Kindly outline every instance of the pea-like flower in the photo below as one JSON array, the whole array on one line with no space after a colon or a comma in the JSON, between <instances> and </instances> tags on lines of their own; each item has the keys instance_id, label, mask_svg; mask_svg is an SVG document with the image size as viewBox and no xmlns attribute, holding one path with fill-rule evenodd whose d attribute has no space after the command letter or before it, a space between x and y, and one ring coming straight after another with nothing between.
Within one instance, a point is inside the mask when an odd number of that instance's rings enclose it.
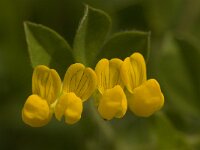
<instances>
[{"instance_id":1,"label":"pea-like flower","mask_svg":"<svg viewBox=\"0 0 200 150\"><path fill-rule=\"evenodd\" d=\"M162 108L162 107L164 103L164 97L161 91L159 84L155 79L151 79L147 80L146 77L146 65L143 56L139 53L135 53L128 57L126 58L123 63L121 69L121 73L122 79L128 91L126 92L128 103L128 105L131 111L138 116L145 117L147 117L151 115L155 112Z\"/></svg>"},{"instance_id":2,"label":"pea-like flower","mask_svg":"<svg viewBox=\"0 0 200 150\"><path fill-rule=\"evenodd\" d=\"M164 97L161 91L159 83L154 79L147 80L146 73L146 65L143 56L139 53L134 53L123 61L117 58L109 60L107 59L101 59L97 64L94 71L90 68L86 67L82 64L78 63L72 64L67 70L62 84L61 80L58 74L55 70L42 65L35 67L32 78L32 94L27 99L22 110L22 120L27 124L33 127L40 127L46 125L51 119L54 112L56 117L60 121L64 115L66 124L73 124L80 120L83 109L83 104L95 91L96 103L99 113L103 119L110 120L114 118L122 118L125 114L127 110L127 102L131 111L138 116L147 117L151 115L162 107L164 103ZM126 89L124 93L124 86L126 86Z\"/></svg>"},{"instance_id":3,"label":"pea-like flower","mask_svg":"<svg viewBox=\"0 0 200 150\"><path fill-rule=\"evenodd\" d=\"M122 60L116 58L109 60L105 59L101 59L97 64L95 70L95 71L97 75L97 82L98 82L97 86L98 90L98 94L96 94L97 104L98 110L103 119L109 120L115 117L116 118L121 118L125 115L127 108L127 103L126 96L123 90L124 85L123 84L120 73L120 69L123 62Z\"/></svg>"},{"instance_id":4,"label":"pea-like flower","mask_svg":"<svg viewBox=\"0 0 200 150\"><path fill-rule=\"evenodd\" d=\"M97 78L95 72L90 68L86 67L82 64L78 63L74 64L72 64L68 69L65 75L63 83L62 93L60 98L59 98L55 107L55 115L58 120L62 120L61 119L64 114L65 118L65 122L69 124L73 124L80 120L83 108L83 104L82 103L88 99L92 94L96 88L97 84Z\"/></svg>"},{"instance_id":5,"label":"pea-like flower","mask_svg":"<svg viewBox=\"0 0 200 150\"><path fill-rule=\"evenodd\" d=\"M46 66L40 65L35 68L33 73L32 80L32 95L29 96L26 101L22 110L22 120L27 124L33 127L40 127L46 125L51 119L53 112L53 107L52 107L57 98L60 93L61 85L61 80L58 74L54 69L50 69Z\"/></svg>"}]
</instances>

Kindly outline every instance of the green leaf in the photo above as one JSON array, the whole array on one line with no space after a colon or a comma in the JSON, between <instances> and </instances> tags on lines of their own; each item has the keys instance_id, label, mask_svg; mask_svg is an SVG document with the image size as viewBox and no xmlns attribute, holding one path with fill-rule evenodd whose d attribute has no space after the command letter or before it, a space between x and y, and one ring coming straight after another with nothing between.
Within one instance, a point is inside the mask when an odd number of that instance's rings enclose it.
<instances>
[{"instance_id":1,"label":"green leaf","mask_svg":"<svg viewBox=\"0 0 200 150\"><path fill-rule=\"evenodd\" d=\"M77 62L80 62L89 65L91 65L95 59L96 55L99 51L103 44L107 36L111 26L111 20L109 16L104 12L100 10L92 8L87 5L86 4L85 13L81 21L76 34L74 41L74 55Z\"/></svg>"},{"instance_id":2,"label":"green leaf","mask_svg":"<svg viewBox=\"0 0 200 150\"><path fill-rule=\"evenodd\" d=\"M119 58L123 59L129 56L133 53L136 52L140 52L145 58L147 61L150 49L150 32L131 31L124 31L126 32L121 32L117 33L114 35L106 42L98 56L98 60L102 58L109 58L107 59L115 58Z\"/></svg>"},{"instance_id":3,"label":"green leaf","mask_svg":"<svg viewBox=\"0 0 200 150\"><path fill-rule=\"evenodd\" d=\"M24 25L27 43L31 61L32 66L34 67L38 65L44 65L52 67L56 67L54 68L62 73L64 73L65 69L72 63L73 63L73 58L69 44L65 41L63 37L62 37L57 33L51 29L42 25L29 22L25 22Z\"/></svg>"}]
</instances>

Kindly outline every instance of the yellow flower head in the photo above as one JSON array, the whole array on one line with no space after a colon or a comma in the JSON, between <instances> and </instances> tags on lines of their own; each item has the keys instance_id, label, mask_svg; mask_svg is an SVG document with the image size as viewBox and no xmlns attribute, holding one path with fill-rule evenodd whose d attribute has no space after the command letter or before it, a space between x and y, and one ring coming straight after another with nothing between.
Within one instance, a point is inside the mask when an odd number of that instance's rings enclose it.
<instances>
[{"instance_id":1,"label":"yellow flower head","mask_svg":"<svg viewBox=\"0 0 200 150\"><path fill-rule=\"evenodd\" d=\"M100 95L98 98L98 110L102 118L109 120L115 117L120 118L124 116L126 112L127 108L127 102L126 97L123 90L123 84L120 73L120 68L123 62L119 59L115 58L110 60L105 59L101 59L97 64L95 69L96 75L97 73L98 89Z\"/></svg>"},{"instance_id":2,"label":"yellow flower head","mask_svg":"<svg viewBox=\"0 0 200 150\"><path fill-rule=\"evenodd\" d=\"M77 63L71 65L66 72L62 86L61 80L58 74L55 70L42 65L35 67L32 78L32 94L27 99L22 110L22 120L27 124L33 127L40 127L46 125L51 119L54 112L56 118L60 121L64 115L65 118L65 122L69 124L73 124L80 120L83 109L83 102L89 99L89 98L97 88L98 90L95 92L97 96L97 105L99 113L104 119L109 120L116 118L122 118L125 114L127 110L127 102L131 111L138 116L147 117L162 108L164 101L164 97L162 93L158 82L154 79L146 80L146 65L143 56L139 53L134 53L123 61L117 58L109 60L107 59L102 59L98 62L94 71L90 68L84 66L83 64ZM125 96L124 90L123 91L125 85L127 89Z\"/></svg>"},{"instance_id":3,"label":"yellow flower head","mask_svg":"<svg viewBox=\"0 0 200 150\"><path fill-rule=\"evenodd\" d=\"M162 107L164 103L164 97L162 93L158 82L154 79L146 80L146 67L145 62L143 56L139 53L135 53L125 59L121 68L121 75L128 92L126 92L127 96L128 104L131 111L138 116L147 117L149 116Z\"/></svg>"},{"instance_id":4,"label":"yellow flower head","mask_svg":"<svg viewBox=\"0 0 200 150\"><path fill-rule=\"evenodd\" d=\"M33 127L40 127L46 125L50 120L53 112L51 106L56 100L60 92L61 86L61 80L58 74L54 69L50 69L46 66L40 65L35 68L33 73L32 80L32 91L33 95L29 96L25 103L23 108L22 111L22 118L25 123Z\"/></svg>"},{"instance_id":5,"label":"yellow flower head","mask_svg":"<svg viewBox=\"0 0 200 150\"><path fill-rule=\"evenodd\" d=\"M62 120L61 119L64 114L65 118L65 122L71 124L76 123L81 117L83 106L82 107L82 102L86 101L92 94L96 88L97 84L97 78L95 73L91 68L87 68L83 65L79 63L78 63L71 65L68 69L65 75L63 83L63 89L62 95L59 99L56 105L55 110L55 115L58 120Z\"/></svg>"}]
</instances>

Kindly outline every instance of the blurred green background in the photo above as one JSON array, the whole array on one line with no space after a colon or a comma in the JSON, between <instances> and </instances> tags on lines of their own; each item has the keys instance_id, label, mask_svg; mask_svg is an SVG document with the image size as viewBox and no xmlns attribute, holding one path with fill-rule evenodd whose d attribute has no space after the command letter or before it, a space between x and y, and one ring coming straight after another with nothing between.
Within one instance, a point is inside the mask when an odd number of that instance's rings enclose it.
<instances>
[{"instance_id":1,"label":"blurred green background","mask_svg":"<svg viewBox=\"0 0 200 150\"><path fill-rule=\"evenodd\" d=\"M122 150L200 150L200 0L86 0L0 0L0 149L5 150L10 149L21 150L25 149L50 150L58 149L89 150L113 149ZM40 128L31 128L24 124L21 119L21 110L26 99L31 94L31 86L32 66L31 68L23 26L23 22L28 20L33 22L42 24L53 29L63 36L71 45L79 22L83 14L85 3L105 11L112 17L113 24L112 33L119 31L134 30L151 31L151 51L148 63L148 78L154 78L158 79L165 97L165 106L161 111L148 118L139 118L128 112L123 119L115 119L108 122L104 121L94 114L89 114L84 111L81 121L72 126L53 120L47 126ZM89 108L89 103L85 103L85 109Z\"/></svg>"}]
</instances>

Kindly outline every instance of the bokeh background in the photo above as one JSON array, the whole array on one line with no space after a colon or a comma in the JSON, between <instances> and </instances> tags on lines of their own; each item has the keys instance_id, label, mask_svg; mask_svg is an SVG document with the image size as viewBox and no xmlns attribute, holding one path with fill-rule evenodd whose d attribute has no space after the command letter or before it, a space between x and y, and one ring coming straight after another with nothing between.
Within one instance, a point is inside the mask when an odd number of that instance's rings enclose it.
<instances>
[{"instance_id":1,"label":"bokeh background","mask_svg":"<svg viewBox=\"0 0 200 150\"><path fill-rule=\"evenodd\" d=\"M200 0L0 0L0 149L31 150L42 150L46 149L51 150L57 149L84 150L100 150L104 149L131 150L200 150ZM29 58L23 26L23 22L27 20L45 25L53 29L63 36L71 45L80 20L83 15L85 3L105 11L111 16L113 23L112 32L131 30L151 31L151 51L148 63L148 78L155 78L160 82L162 90L165 96L165 106L161 111L148 118L141 118L134 116L129 111L123 119L115 119L108 122L103 120L94 114L83 113L81 121L72 126L53 120L46 126L41 128L32 128L24 124L21 119L21 110L26 99L31 92L31 83L32 69ZM84 105L87 111L89 103Z\"/></svg>"}]
</instances>

